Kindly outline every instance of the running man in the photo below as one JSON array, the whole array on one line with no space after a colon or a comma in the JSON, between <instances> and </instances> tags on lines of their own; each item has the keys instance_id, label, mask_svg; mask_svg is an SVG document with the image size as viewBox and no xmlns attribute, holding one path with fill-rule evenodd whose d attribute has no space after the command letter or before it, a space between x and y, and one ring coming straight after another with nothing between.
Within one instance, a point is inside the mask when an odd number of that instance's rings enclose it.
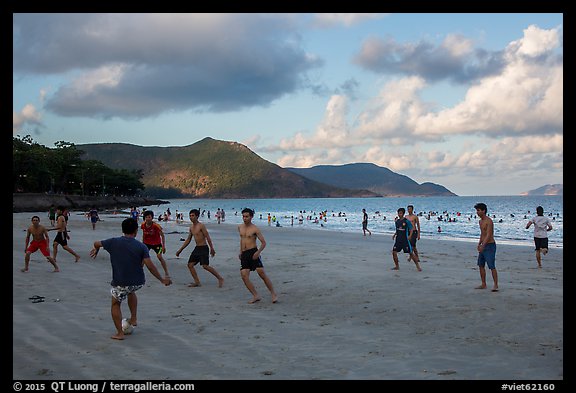
<instances>
[{"instance_id":1,"label":"running man","mask_svg":"<svg viewBox=\"0 0 576 393\"><path fill-rule=\"evenodd\" d=\"M149 250L152 249L160 262L164 271L165 277L169 278L168 268L162 254L166 253L166 247L165 236L162 227L157 223L153 222L154 214L152 210L146 210L143 215L144 221L141 225L141 227L143 234L142 242L146 245Z\"/></svg>"},{"instance_id":2,"label":"running man","mask_svg":"<svg viewBox=\"0 0 576 393\"><path fill-rule=\"evenodd\" d=\"M487 206L483 203L478 203L473 207L476 209L477 215L480 219L479 224L481 232L477 248L479 253L477 263L480 271L481 285L475 288L477 289L487 289L486 278L486 273L485 266L487 263L491 272L494 284L493 287L492 292L498 292L498 277L495 265L496 245L493 234L494 234L494 227L492 219L487 214Z\"/></svg>"},{"instance_id":3,"label":"running man","mask_svg":"<svg viewBox=\"0 0 576 393\"><path fill-rule=\"evenodd\" d=\"M218 272L213 267L209 266L209 258L215 256L215 250L211 238L205 225L198 221L201 212L197 209L192 209L189 213L189 218L192 223L190 227L188 236L181 248L176 252L176 256L179 257L180 253L187 247L193 236L196 245L189 258L188 263L189 270L194 280L194 283L189 284L189 287L197 287L201 286L199 278L194 266L199 263L206 270L216 277L218 281L218 287L221 288L223 286L224 280Z\"/></svg>"},{"instance_id":4,"label":"running man","mask_svg":"<svg viewBox=\"0 0 576 393\"><path fill-rule=\"evenodd\" d=\"M265 272L260 256L262 251L266 246L266 242L260 230L252 221L255 212L252 209L246 208L242 210L243 224L239 224L238 228L240 239L240 251L239 258L241 262L241 276L245 285L253 297L248 303L252 304L262 300L254 285L249 278L250 272L255 270L263 281L270 292L272 297L272 303L276 303L278 298L275 292L271 281ZM258 250L256 239L260 240L261 245Z\"/></svg>"},{"instance_id":5,"label":"running man","mask_svg":"<svg viewBox=\"0 0 576 393\"><path fill-rule=\"evenodd\" d=\"M526 229L529 229L532 224L534 224L534 238L536 258L538 264L538 268L542 268L541 261L541 253L546 255L548 251L548 236L547 232L553 229L549 218L544 216L544 211L542 206L538 206L536 209L537 215L530 220L526 225Z\"/></svg>"},{"instance_id":6,"label":"running man","mask_svg":"<svg viewBox=\"0 0 576 393\"><path fill-rule=\"evenodd\" d=\"M121 305L124 300L128 298L128 305L131 315L128 321L132 326L137 326L137 312L138 302L136 291L142 288L146 282L143 268L145 264L151 274L166 286L171 285L171 280L167 277L162 278L157 269L150 259L148 247L136 239L138 230L138 222L132 218L127 218L122 223L122 236L94 242L93 248L90 252L91 258L96 258L100 248L104 248L110 255L110 260L112 267L111 296L111 315L117 334L111 335L111 339L122 340L126 337L122 327L122 316Z\"/></svg>"},{"instance_id":7,"label":"running man","mask_svg":"<svg viewBox=\"0 0 576 393\"><path fill-rule=\"evenodd\" d=\"M42 225L40 225L40 218L36 215L31 218L32 224L28 227L25 242L25 265L21 272L27 272L29 268L30 255L39 249L41 252L54 267L54 272L59 272L59 269L54 258L50 257L49 244L49 237L48 230ZM30 237L32 237L32 242L30 242Z\"/></svg>"},{"instance_id":8,"label":"running man","mask_svg":"<svg viewBox=\"0 0 576 393\"><path fill-rule=\"evenodd\" d=\"M67 231L67 218L64 212L64 208L60 205L57 209L57 214L56 227L48 230L57 230L57 234L53 242L53 258L55 262L57 258L58 245L61 245L63 249L64 249L70 253L75 257L75 262L79 261L80 257L73 249L69 247L67 242L70 238Z\"/></svg>"},{"instance_id":9,"label":"running man","mask_svg":"<svg viewBox=\"0 0 576 393\"><path fill-rule=\"evenodd\" d=\"M393 246L392 253L395 266L392 270L399 270L398 252L402 250L405 253L409 253L411 258L414 262L418 271L423 271L420 267L418 255L413 252L409 239L412 235L413 229L411 222L404 216L405 212L405 208L400 208L397 210L398 218L395 222L396 231L393 236L395 242Z\"/></svg>"},{"instance_id":10,"label":"running man","mask_svg":"<svg viewBox=\"0 0 576 393\"><path fill-rule=\"evenodd\" d=\"M411 245L414 253L416 255L419 257L418 251L416 245L417 240L420 240L420 224L419 219L417 215L413 213L414 209L413 205L408 205L407 208L408 215L405 217L411 222L413 229L412 234L409 239ZM408 257L408 261L412 260L410 254Z\"/></svg>"}]
</instances>

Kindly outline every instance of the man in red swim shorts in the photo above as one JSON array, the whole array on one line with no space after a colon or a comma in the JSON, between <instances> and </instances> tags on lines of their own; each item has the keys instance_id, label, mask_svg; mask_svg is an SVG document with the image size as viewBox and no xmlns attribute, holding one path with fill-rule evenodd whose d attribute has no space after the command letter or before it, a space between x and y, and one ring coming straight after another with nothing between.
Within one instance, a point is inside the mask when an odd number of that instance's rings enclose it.
<instances>
[{"instance_id":1,"label":"man in red swim shorts","mask_svg":"<svg viewBox=\"0 0 576 393\"><path fill-rule=\"evenodd\" d=\"M37 216L33 216L31 220L32 224L28 227L25 243L25 267L20 271L27 272L29 268L30 255L39 249L41 252L54 267L54 272L59 272L59 269L54 258L50 257L49 246L49 237L47 229L42 225L40 225L40 218ZM32 235L32 242L30 242L30 238Z\"/></svg>"}]
</instances>

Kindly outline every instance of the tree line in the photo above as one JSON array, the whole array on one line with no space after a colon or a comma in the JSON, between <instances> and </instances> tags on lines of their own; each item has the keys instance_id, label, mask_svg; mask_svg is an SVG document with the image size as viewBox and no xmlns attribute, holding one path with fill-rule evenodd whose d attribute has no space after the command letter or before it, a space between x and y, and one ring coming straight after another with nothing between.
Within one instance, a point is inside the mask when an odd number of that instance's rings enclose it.
<instances>
[{"instance_id":1,"label":"tree line","mask_svg":"<svg viewBox=\"0 0 576 393\"><path fill-rule=\"evenodd\" d=\"M57 193L94 196L104 196L108 195L121 196L133 196L141 194L145 187L141 180L143 176L142 170L113 169L106 166L99 160L81 160L84 151L77 148L73 143L61 141L55 143L55 148L49 148L34 141L30 135L13 137L13 192L42 193Z\"/></svg>"}]
</instances>

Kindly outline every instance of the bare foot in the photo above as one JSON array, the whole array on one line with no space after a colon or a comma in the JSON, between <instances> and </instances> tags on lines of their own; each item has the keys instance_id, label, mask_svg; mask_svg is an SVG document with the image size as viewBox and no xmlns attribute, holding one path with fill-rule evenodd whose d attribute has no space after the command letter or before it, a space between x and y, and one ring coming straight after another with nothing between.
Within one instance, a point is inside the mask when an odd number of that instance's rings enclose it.
<instances>
[{"instance_id":1,"label":"bare foot","mask_svg":"<svg viewBox=\"0 0 576 393\"><path fill-rule=\"evenodd\" d=\"M261 298L259 297L255 297L257 298L254 298L248 302L248 304L252 304L257 302L261 300Z\"/></svg>"},{"instance_id":2,"label":"bare foot","mask_svg":"<svg viewBox=\"0 0 576 393\"><path fill-rule=\"evenodd\" d=\"M137 322L135 319L132 323L132 319L129 319L128 321L130 324L131 325L134 327L137 326Z\"/></svg>"},{"instance_id":3,"label":"bare foot","mask_svg":"<svg viewBox=\"0 0 576 393\"><path fill-rule=\"evenodd\" d=\"M120 340L124 340L124 334L117 334L119 333L116 334L112 336L111 335L111 339Z\"/></svg>"},{"instance_id":4,"label":"bare foot","mask_svg":"<svg viewBox=\"0 0 576 393\"><path fill-rule=\"evenodd\" d=\"M222 278L220 279L218 279L218 286L219 288L223 287L224 279Z\"/></svg>"},{"instance_id":5,"label":"bare foot","mask_svg":"<svg viewBox=\"0 0 576 393\"><path fill-rule=\"evenodd\" d=\"M542 268L542 265L540 264L538 264L538 268Z\"/></svg>"},{"instance_id":6,"label":"bare foot","mask_svg":"<svg viewBox=\"0 0 576 393\"><path fill-rule=\"evenodd\" d=\"M422 270L418 265L417 267L417 271L421 272Z\"/></svg>"},{"instance_id":7,"label":"bare foot","mask_svg":"<svg viewBox=\"0 0 576 393\"><path fill-rule=\"evenodd\" d=\"M19 271L23 272L27 272L29 270L27 268L23 268Z\"/></svg>"},{"instance_id":8,"label":"bare foot","mask_svg":"<svg viewBox=\"0 0 576 393\"><path fill-rule=\"evenodd\" d=\"M475 289L486 289L486 286L485 285L482 285L475 287Z\"/></svg>"},{"instance_id":9,"label":"bare foot","mask_svg":"<svg viewBox=\"0 0 576 393\"><path fill-rule=\"evenodd\" d=\"M77 256L75 259L75 263L76 263L80 260L80 256Z\"/></svg>"},{"instance_id":10,"label":"bare foot","mask_svg":"<svg viewBox=\"0 0 576 393\"><path fill-rule=\"evenodd\" d=\"M199 287L202 285L199 283L192 283L187 286L189 287Z\"/></svg>"},{"instance_id":11,"label":"bare foot","mask_svg":"<svg viewBox=\"0 0 576 393\"><path fill-rule=\"evenodd\" d=\"M57 268L56 267L53 271L53 273L59 272L61 271Z\"/></svg>"},{"instance_id":12,"label":"bare foot","mask_svg":"<svg viewBox=\"0 0 576 393\"><path fill-rule=\"evenodd\" d=\"M275 293L272 297L272 303L276 303L278 301L278 297Z\"/></svg>"},{"instance_id":13,"label":"bare foot","mask_svg":"<svg viewBox=\"0 0 576 393\"><path fill-rule=\"evenodd\" d=\"M393 267L395 268L391 268L391 270L399 270L399 267Z\"/></svg>"}]
</instances>

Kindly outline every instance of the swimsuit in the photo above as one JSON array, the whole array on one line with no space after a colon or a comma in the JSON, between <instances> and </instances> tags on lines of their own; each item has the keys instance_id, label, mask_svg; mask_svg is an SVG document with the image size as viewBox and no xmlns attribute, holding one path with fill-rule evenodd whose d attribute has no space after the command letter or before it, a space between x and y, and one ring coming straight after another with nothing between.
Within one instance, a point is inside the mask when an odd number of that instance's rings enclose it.
<instances>
[{"instance_id":1,"label":"swimsuit","mask_svg":"<svg viewBox=\"0 0 576 393\"><path fill-rule=\"evenodd\" d=\"M32 240L28 247L26 251L32 253L33 253L39 249L44 256L49 257L50 253L48 249L48 242L45 240Z\"/></svg>"},{"instance_id":2,"label":"swimsuit","mask_svg":"<svg viewBox=\"0 0 576 393\"><path fill-rule=\"evenodd\" d=\"M496 244L495 242L493 243L484 244L484 248L482 252L479 252L477 264L481 267L484 267L487 262L489 269L495 269Z\"/></svg>"},{"instance_id":3,"label":"swimsuit","mask_svg":"<svg viewBox=\"0 0 576 393\"><path fill-rule=\"evenodd\" d=\"M250 271L254 271L257 268L262 268L263 266L260 256L256 260L252 257L258 250L257 248L253 248L248 250L242 251L240 259L241 259L241 270L246 269L250 269Z\"/></svg>"},{"instance_id":4,"label":"swimsuit","mask_svg":"<svg viewBox=\"0 0 576 393\"><path fill-rule=\"evenodd\" d=\"M199 261L201 265L209 265L209 247L206 245L202 245L200 246L196 246L192 252L192 254L190 255L188 263L193 263L195 266Z\"/></svg>"}]
</instances>

